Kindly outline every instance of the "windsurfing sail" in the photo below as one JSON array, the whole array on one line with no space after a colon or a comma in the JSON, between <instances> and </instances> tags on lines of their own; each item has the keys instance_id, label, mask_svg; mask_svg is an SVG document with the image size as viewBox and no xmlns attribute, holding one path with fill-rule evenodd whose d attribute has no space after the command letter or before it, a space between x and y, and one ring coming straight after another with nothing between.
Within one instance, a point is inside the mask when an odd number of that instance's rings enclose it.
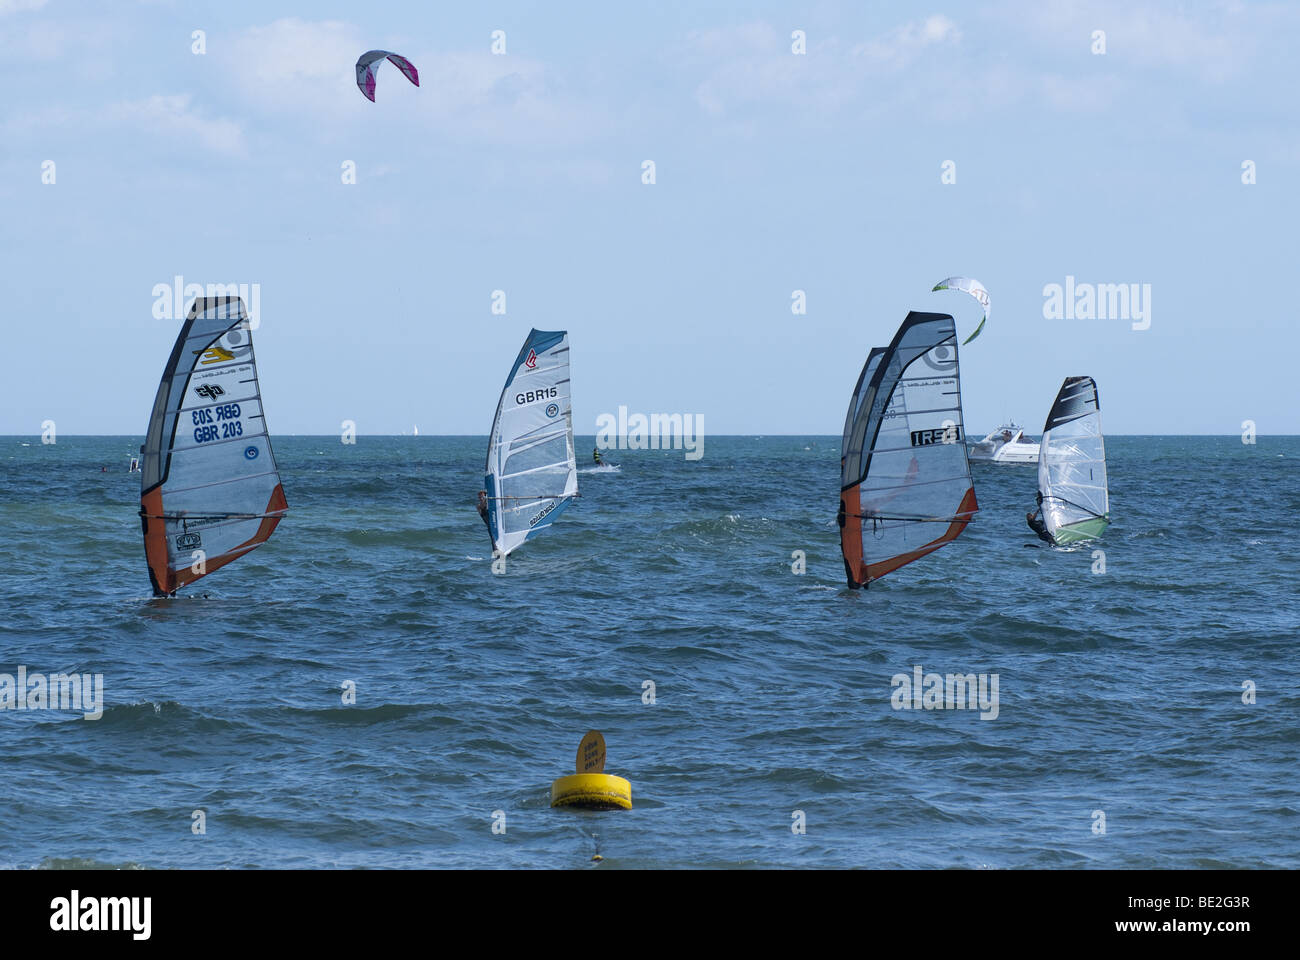
<instances>
[{"instance_id":1,"label":"windsurfing sail","mask_svg":"<svg viewBox=\"0 0 1300 960\"><path fill-rule=\"evenodd\" d=\"M1061 545L1100 536L1109 523L1108 485L1097 388L1091 376L1066 377L1046 420L1040 445L1038 480L1043 523L1056 544Z\"/></svg>"},{"instance_id":2,"label":"windsurfing sail","mask_svg":"<svg viewBox=\"0 0 1300 960\"><path fill-rule=\"evenodd\" d=\"M180 332L162 376L141 455L142 490L140 511L148 569L155 596L167 595L243 555L268 539L288 510L264 420L248 317L240 297L210 297L196 299Z\"/></svg>"},{"instance_id":3,"label":"windsurfing sail","mask_svg":"<svg viewBox=\"0 0 1300 960\"><path fill-rule=\"evenodd\" d=\"M844 563L849 587L857 588L930 553L958 537L978 509L967 456L962 414L956 332L952 316L910 311L889 347L871 350L850 402L842 450L841 500L838 514Z\"/></svg>"},{"instance_id":4,"label":"windsurfing sail","mask_svg":"<svg viewBox=\"0 0 1300 960\"><path fill-rule=\"evenodd\" d=\"M394 64L413 85L419 86L418 69L403 56L385 50L371 50L361 55L356 63L356 80L358 88L370 101L375 102L376 79L375 72L385 59Z\"/></svg>"},{"instance_id":5,"label":"windsurfing sail","mask_svg":"<svg viewBox=\"0 0 1300 960\"><path fill-rule=\"evenodd\" d=\"M505 556L552 524L578 493L576 462L571 419L569 345L566 331L550 332L531 330L508 376L499 401L490 436L485 475L488 504L488 525L498 556Z\"/></svg>"},{"instance_id":6,"label":"windsurfing sail","mask_svg":"<svg viewBox=\"0 0 1300 960\"><path fill-rule=\"evenodd\" d=\"M868 418L860 415L865 396L872 377L879 364L880 357L888 351L885 347L872 347L854 390L848 410L844 427L841 450L841 488L851 484L861 473L861 462Z\"/></svg>"}]
</instances>

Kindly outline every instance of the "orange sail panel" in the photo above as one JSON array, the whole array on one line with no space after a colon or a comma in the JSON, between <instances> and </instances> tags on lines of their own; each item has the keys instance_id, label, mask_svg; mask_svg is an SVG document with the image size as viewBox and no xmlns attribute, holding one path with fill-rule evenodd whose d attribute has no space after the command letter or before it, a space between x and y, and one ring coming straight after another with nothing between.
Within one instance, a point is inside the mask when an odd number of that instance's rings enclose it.
<instances>
[{"instance_id":1,"label":"orange sail panel","mask_svg":"<svg viewBox=\"0 0 1300 960\"><path fill-rule=\"evenodd\" d=\"M252 344L252 327L239 297L209 297L195 300L173 349L158 389L141 458L141 517L148 571L155 595L164 597L216 570L267 540L288 509L265 423Z\"/></svg>"},{"instance_id":2,"label":"orange sail panel","mask_svg":"<svg viewBox=\"0 0 1300 960\"><path fill-rule=\"evenodd\" d=\"M844 428L841 465L841 497L838 518L848 586L858 588L949 543L959 535L978 509L969 468L962 417L956 333L951 315L910 312L889 347L872 349L854 390Z\"/></svg>"}]
</instances>

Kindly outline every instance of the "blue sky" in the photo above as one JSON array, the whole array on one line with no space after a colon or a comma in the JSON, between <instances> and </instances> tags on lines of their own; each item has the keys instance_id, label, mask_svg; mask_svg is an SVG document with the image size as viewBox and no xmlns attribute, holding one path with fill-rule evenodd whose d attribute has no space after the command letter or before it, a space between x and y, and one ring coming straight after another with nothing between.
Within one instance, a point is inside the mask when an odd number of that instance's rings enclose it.
<instances>
[{"instance_id":1,"label":"blue sky","mask_svg":"<svg viewBox=\"0 0 1300 960\"><path fill-rule=\"evenodd\" d=\"M598 414L618 410L701 414L708 433L839 433L848 397L870 346L886 343L909 309L953 312L963 337L979 319L973 299L929 289L947 275L977 276L992 293L992 320L961 356L966 422L973 433L1012 415L1038 429L1064 376L1090 373L1098 381L1107 433L1235 433L1251 418L1261 434L1300 433L1293 284L1300 156L1295 100L1300 7L1277 3L671 3L114 3L0 0L0 51L14 68L0 115L0 182L5 344L12 361L0 390L0 434L36 434L52 418L61 434L140 434L180 321L152 316L156 283L260 283L259 373L273 433L336 433L348 418L364 433L486 433L508 367L530 327L571 331L576 430L592 434ZM1151 284L1151 328L1135 331L1129 319L1044 319L1044 286L1078 282ZM354 86L355 57L376 46L401 52L421 69L419 90L385 66L373 105ZM807 291L807 315L790 313L793 290ZM807 54L791 53L792 31L805 31ZM506 54L492 54L492 31L505 31ZM491 314L496 289L506 291L506 315ZM655 161L656 183L642 184L642 161ZM193 31L205 30L206 54L192 53ZM343 162L356 163L357 183L341 183ZM1242 162L1254 162L1257 183L1242 184ZM42 163L53 160L56 183L42 184ZM955 163L956 183L941 183L944 162ZM1095 30L1105 31L1106 53L1093 54Z\"/></svg>"}]
</instances>

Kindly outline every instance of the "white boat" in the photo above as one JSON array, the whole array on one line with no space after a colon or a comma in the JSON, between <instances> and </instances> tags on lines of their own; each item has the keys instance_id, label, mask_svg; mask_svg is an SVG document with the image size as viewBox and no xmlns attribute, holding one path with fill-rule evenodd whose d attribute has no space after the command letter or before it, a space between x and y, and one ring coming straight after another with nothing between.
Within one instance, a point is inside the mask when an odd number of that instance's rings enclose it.
<instances>
[{"instance_id":1,"label":"white boat","mask_svg":"<svg viewBox=\"0 0 1300 960\"><path fill-rule=\"evenodd\" d=\"M970 448L969 456L972 461L978 461L1004 463L1038 464L1040 445L1026 437L1022 428L1011 421L1000 426Z\"/></svg>"}]
</instances>

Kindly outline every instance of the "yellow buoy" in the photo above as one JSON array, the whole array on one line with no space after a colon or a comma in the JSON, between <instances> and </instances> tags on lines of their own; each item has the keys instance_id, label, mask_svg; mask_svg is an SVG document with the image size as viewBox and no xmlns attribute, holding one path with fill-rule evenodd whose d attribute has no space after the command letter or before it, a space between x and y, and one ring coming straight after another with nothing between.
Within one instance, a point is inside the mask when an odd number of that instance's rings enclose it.
<instances>
[{"instance_id":1,"label":"yellow buoy","mask_svg":"<svg viewBox=\"0 0 1300 960\"><path fill-rule=\"evenodd\" d=\"M551 788L551 806L577 806L600 809L632 809L631 788L629 781L624 778L603 774L578 774L562 777L553 782Z\"/></svg>"},{"instance_id":2,"label":"yellow buoy","mask_svg":"<svg viewBox=\"0 0 1300 960\"><path fill-rule=\"evenodd\" d=\"M554 780L551 787L551 807L574 806L598 809L632 809L631 785L626 779L603 773L606 754L604 738L598 731L592 730L586 734L579 745L576 761L577 773Z\"/></svg>"}]
</instances>

